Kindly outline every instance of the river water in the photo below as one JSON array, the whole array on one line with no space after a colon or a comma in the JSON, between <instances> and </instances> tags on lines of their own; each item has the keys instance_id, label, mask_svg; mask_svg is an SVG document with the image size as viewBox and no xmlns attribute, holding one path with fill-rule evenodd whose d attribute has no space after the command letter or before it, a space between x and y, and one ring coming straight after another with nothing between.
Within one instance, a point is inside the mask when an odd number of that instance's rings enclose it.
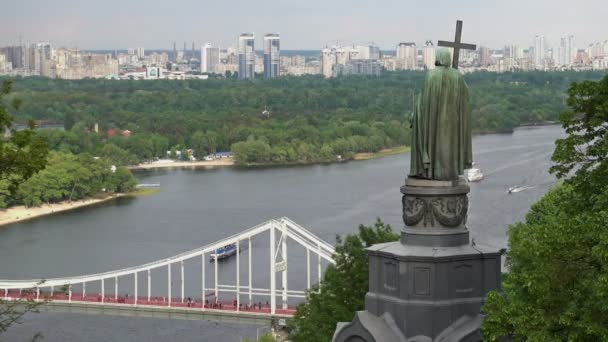
<instances>
[{"instance_id":1,"label":"river water","mask_svg":"<svg viewBox=\"0 0 608 342\"><path fill-rule=\"evenodd\" d=\"M0 279L49 278L103 272L153 261L213 242L272 218L287 216L332 244L337 234L354 233L359 224L372 224L378 216L397 230L402 228L400 187L409 169L409 153L374 160L325 165L256 169L221 168L213 169L147 171L136 174L142 183L161 183L161 190L158 194L133 198L121 198L108 203L37 219L0 228ZM563 136L563 131L558 125L518 129L512 134L477 135L473 140L474 158L486 177L482 182L471 184L468 226L476 243L497 247L507 247L507 226L523 219L529 207L545 193L556 180L548 172L555 139ZM12 328L1 340L26 340L33 332L40 331L46 336L45 341L77 340L85 341L132 340L217 340L236 341L245 336L255 336L255 326L218 325L214 323L72 315L64 314L38 314L29 316L23 325ZM254 239L254 288L268 277L261 270L267 263L268 241ZM290 286L303 285L303 252L294 247L295 256L290 255ZM235 264L223 264L220 281L233 284ZM532 188L515 194L506 194L507 187L523 184ZM200 280L200 265L188 265L188 276ZM200 292L200 283L186 282L186 292L193 295ZM165 281L153 285L153 294L166 293ZM212 268L208 266L207 286L212 287ZM108 331L117 337L109 340ZM178 296L177 285L173 296Z\"/></svg>"}]
</instances>

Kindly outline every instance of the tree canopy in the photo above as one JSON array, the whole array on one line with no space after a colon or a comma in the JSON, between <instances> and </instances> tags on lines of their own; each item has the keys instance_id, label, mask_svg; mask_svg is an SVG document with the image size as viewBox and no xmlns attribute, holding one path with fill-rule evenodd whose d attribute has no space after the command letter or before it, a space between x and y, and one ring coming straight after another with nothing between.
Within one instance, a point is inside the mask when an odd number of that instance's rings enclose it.
<instances>
[{"instance_id":1,"label":"tree canopy","mask_svg":"<svg viewBox=\"0 0 608 342\"><path fill-rule=\"evenodd\" d=\"M524 221L509 227L509 251L507 257L509 272L503 283L503 292L490 292L483 309L488 314L482 328L484 340L494 341L506 337L519 341L608 341L608 75L600 81L575 83L570 86L568 104L572 109L559 115L568 137L556 141L556 148L552 157L555 164L551 169L564 182L552 190L533 206Z\"/></svg>"},{"instance_id":2,"label":"tree canopy","mask_svg":"<svg viewBox=\"0 0 608 342\"><path fill-rule=\"evenodd\" d=\"M378 219L373 226L360 225L358 234L352 235L347 235L344 239L337 237L336 253L334 257L337 265L328 265L322 281L320 287L315 287L307 293L306 301L298 306L294 319L289 323L292 330L291 338L296 342L301 341L331 341L338 322L348 322L352 320L356 311L364 309L364 299L369 287L368 280L368 259L365 248L374 244L395 241L399 238L399 234L393 232L391 226Z\"/></svg>"},{"instance_id":3,"label":"tree canopy","mask_svg":"<svg viewBox=\"0 0 608 342\"><path fill-rule=\"evenodd\" d=\"M138 161L166 157L166 151L193 148L198 158L214 151L240 150L234 159L242 163L306 163L336 160L338 155L347 160L356 152L375 152L381 149L410 144L410 117L413 96L420 91L425 73L413 72L388 72L379 77L352 76L327 79L314 75L245 82L234 79L132 81L91 79L79 80L62 80L32 77L15 79L16 94L26 102L16 117L22 122L32 119L63 123L66 133L48 133L53 149L69 150L74 153L87 152L97 155L104 144L113 144ZM571 80L598 80L602 74L597 72L553 72L496 73L479 72L464 75L471 91L472 107L472 127L474 132L507 132L524 123L534 123L557 120L557 113L566 109L566 89ZM131 137L115 136L105 141L108 129L129 129ZM91 134L95 123L101 128L100 134ZM255 147L263 147L263 153L256 153ZM270 115L261 114L267 108Z\"/></svg>"},{"instance_id":4,"label":"tree canopy","mask_svg":"<svg viewBox=\"0 0 608 342\"><path fill-rule=\"evenodd\" d=\"M30 120L26 129L20 130L16 130L13 126L14 118L10 111L16 112L21 107L22 101L13 96L10 106L6 104L5 96L10 95L12 88L12 82L9 80L4 80L0 92L0 208L5 201L7 197L13 195L20 183L28 179L34 174L45 167L48 150L46 142L34 132L34 123Z\"/></svg>"}]
</instances>

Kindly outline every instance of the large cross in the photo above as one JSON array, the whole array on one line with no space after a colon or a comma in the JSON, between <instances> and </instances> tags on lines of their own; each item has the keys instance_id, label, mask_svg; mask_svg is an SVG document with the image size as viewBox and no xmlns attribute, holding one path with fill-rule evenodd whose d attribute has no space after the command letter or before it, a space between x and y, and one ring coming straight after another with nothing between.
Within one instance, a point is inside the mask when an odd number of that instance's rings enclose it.
<instances>
[{"instance_id":1,"label":"large cross","mask_svg":"<svg viewBox=\"0 0 608 342\"><path fill-rule=\"evenodd\" d=\"M452 67L456 69L458 68L459 59L459 55L460 49L476 50L476 45L472 44L462 43L461 42L462 22L461 20L457 20L455 36L455 41L453 42L438 40L438 46L449 47L453 48L453 56Z\"/></svg>"}]
</instances>

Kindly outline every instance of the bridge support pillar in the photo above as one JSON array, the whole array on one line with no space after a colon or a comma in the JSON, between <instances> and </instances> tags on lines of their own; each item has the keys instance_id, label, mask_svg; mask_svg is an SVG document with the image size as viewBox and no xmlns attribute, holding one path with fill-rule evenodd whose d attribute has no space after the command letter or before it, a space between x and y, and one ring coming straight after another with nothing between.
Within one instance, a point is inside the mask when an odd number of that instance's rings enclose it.
<instances>
[{"instance_id":1,"label":"bridge support pillar","mask_svg":"<svg viewBox=\"0 0 608 342\"><path fill-rule=\"evenodd\" d=\"M205 308L206 295L205 280L205 255L204 251L201 255L201 270L202 274L201 279L201 293L202 309L204 312Z\"/></svg>"},{"instance_id":2,"label":"bridge support pillar","mask_svg":"<svg viewBox=\"0 0 608 342\"><path fill-rule=\"evenodd\" d=\"M215 288L214 295L215 293L215 298L216 304L218 301L218 297L219 293L218 286L218 256L217 249L214 254L214 273Z\"/></svg>"},{"instance_id":3,"label":"bridge support pillar","mask_svg":"<svg viewBox=\"0 0 608 342\"><path fill-rule=\"evenodd\" d=\"M168 292L167 299L168 305L170 308L171 304L171 293L172 295L171 285L172 281L171 280L171 265L169 262L168 267Z\"/></svg>"},{"instance_id":4,"label":"bridge support pillar","mask_svg":"<svg viewBox=\"0 0 608 342\"><path fill-rule=\"evenodd\" d=\"M287 238L286 229L283 223L282 238L282 247L281 245L282 253L281 252L284 265L282 272L282 308L286 310L288 306L287 289L288 285L287 280Z\"/></svg>"},{"instance_id":5,"label":"bridge support pillar","mask_svg":"<svg viewBox=\"0 0 608 342\"><path fill-rule=\"evenodd\" d=\"M151 272L149 268L147 271L147 301L150 302L151 298Z\"/></svg>"},{"instance_id":6,"label":"bridge support pillar","mask_svg":"<svg viewBox=\"0 0 608 342\"><path fill-rule=\"evenodd\" d=\"M318 262L317 260L318 276L318 285L320 291L320 283L322 279L321 259L321 246L319 245L316 247L318 248L317 252Z\"/></svg>"},{"instance_id":7,"label":"bridge support pillar","mask_svg":"<svg viewBox=\"0 0 608 342\"><path fill-rule=\"evenodd\" d=\"M105 284L104 279L101 279L101 303L104 303L105 299ZM51 289L51 297L52 295L52 287Z\"/></svg>"},{"instance_id":8,"label":"bridge support pillar","mask_svg":"<svg viewBox=\"0 0 608 342\"><path fill-rule=\"evenodd\" d=\"M236 245L236 307L237 313L240 309L240 247L239 241L237 238Z\"/></svg>"},{"instance_id":9,"label":"bridge support pillar","mask_svg":"<svg viewBox=\"0 0 608 342\"><path fill-rule=\"evenodd\" d=\"M307 247L306 252L307 270L307 290L311 289L310 288L310 251Z\"/></svg>"},{"instance_id":10,"label":"bridge support pillar","mask_svg":"<svg viewBox=\"0 0 608 342\"><path fill-rule=\"evenodd\" d=\"M252 254L251 237L249 237L248 240L248 266L249 294L248 298L250 307L252 304Z\"/></svg>"},{"instance_id":11,"label":"bridge support pillar","mask_svg":"<svg viewBox=\"0 0 608 342\"><path fill-rule=\"evenodd\" d=\"M184 281L184 265L183 261L180 261L180 265L181 277L180 275L181 283L181 303L185 302L184 301Z\"/></svg>"},{"instance_id":12,"label":"bridge support pillar","mask_svg":"<svg viewBox=\"0 0 608 342\"><path fill-rule=\"evenodd\" d=\"M275 227L273 222L270 228L270 297L271 295L270 302L270 308L271 314L275 314L276 302L276 276L275 253Z\"/></svg>"},{"instance_id":13,"label":"bridge support pillar","mask_svg":"<svg viewBox=\"0 0 608 342\"><path fill-rule=\"evenodd\" d=\"M137 305L138 295L138 275L136 271L134 274L134 305Z\"/></svg>"}]
</instances>

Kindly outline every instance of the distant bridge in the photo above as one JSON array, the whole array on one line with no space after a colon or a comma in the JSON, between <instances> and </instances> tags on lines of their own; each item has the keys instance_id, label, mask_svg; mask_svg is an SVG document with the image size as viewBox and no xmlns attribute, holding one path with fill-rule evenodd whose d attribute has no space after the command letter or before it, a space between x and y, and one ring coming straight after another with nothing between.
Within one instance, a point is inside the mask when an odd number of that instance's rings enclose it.
<instances>
[{"instance_id":1,"label":"distant bridge","mask_svg":"<svg viewBox=\"0 0 608 342\"><path fill-rule=\"evenodd\" d=\"M322 279L322 259L327 263L335 264L333 257L335 251L333 247L290 219L284 217L271 220L206 246L171 257L142 265L109 272L65 278L23 280L0 280L0 295L6 300L25 300L44 301L40 311L53 311L189 319L200 319L252 323L268 322L273 319L292 317L296 307L289 305L289 299L294 298L300 300L305 297L305 290L288 289L287 269L288 265L288 238L306 249L306 289L311 289L311 253L316 256L317 280ZM268 288L254 288L252 282L252 238L264 233L269 233L268 273L269 277ZM218 268L223 267L215 251L230 244L236 245L236 254L231 257L236 259L235 285L220 284L218 278ZM184 262L190 260L201 263L200 298L185 297L185 273ZM151 270L166 269L167 278L167 296L152 296L152 279ZM240 251L245 248L248 253L248 279L242 283L240 268ZM172 295L172 271L176 265L180 274L181 295L177 298ZM214 285L207 288L205 269L213 253ZM132 296L119 290L119 279L132 278ZM146 293L139 293L138 279L144 274L147 279ZM87 284L99 285L99 292L87 293ZM220 301L220 293L228 293L235 299L231 301ZM253 296L268 298L267 304L255 303ZM277 273L281 273L280 288L277 288ZM277 297L281 298L281 306L277 308ZM108 291L108 285L113 286L113 291Z\"/></svg>"}]
</instances>

